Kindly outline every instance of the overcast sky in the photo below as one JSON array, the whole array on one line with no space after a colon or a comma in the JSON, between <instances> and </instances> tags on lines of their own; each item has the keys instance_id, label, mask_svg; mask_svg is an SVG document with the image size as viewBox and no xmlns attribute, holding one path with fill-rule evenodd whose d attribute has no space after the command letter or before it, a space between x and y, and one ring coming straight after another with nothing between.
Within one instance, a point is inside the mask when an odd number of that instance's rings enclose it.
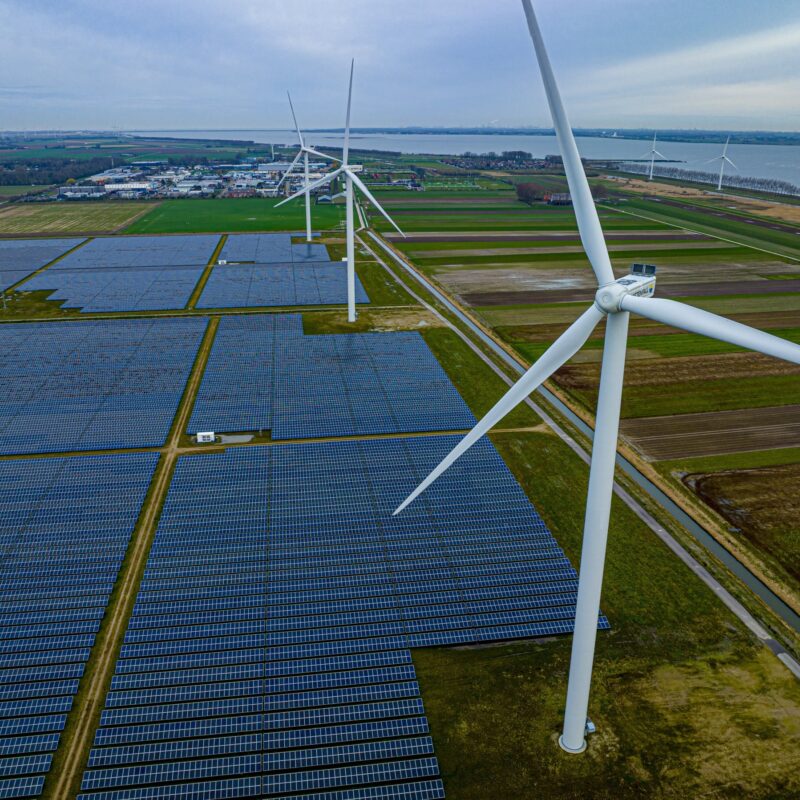
<instances>
[{"instance_id":1,"label":"overcast sky","mask_svg":"<svg viewBox=\"0 0 800 800\"><path fill-rule=\"evenodd\" d=\"M550 126L520 0L0 0L3 40L0 50L0 129L285 128L289 123L285 91L291 88L302 127L342 126L349 59L356 57L353 126ZM800 1L791 0L538 0L536 7L574 127L681 127L800 130Z\"/></svg>"}]
</instances>

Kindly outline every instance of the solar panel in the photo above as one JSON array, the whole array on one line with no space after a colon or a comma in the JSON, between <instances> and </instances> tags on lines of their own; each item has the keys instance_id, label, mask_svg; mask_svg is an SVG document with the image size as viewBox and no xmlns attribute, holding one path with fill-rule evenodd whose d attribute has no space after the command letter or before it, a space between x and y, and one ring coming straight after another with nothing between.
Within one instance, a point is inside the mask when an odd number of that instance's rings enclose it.
<instances>
[{"instance_id":1,"label":"solar panel","mask_svg":"<svg viewBox=\"0 0 800 800\"><path fill-rule=\"evenodd\" d=\"M2 669L0 681L0 797L25 797L37 795L50 765L81 677L109 593L89 594L93 586L111 587L115 580L158 459L154 452L111 456L87 456L41 459L0 460L0 590L5 600L12 586L16 595L27 589L38 601L4 603L0 639ZM76 571L84 565L86 549L73 545L84 537L104 542L107 556L94 562L91 571L77 580ZM70 617L88 616L86 623L61 619L62 611L53 612L54 603L41 600L43 582L64 576L58 587L59 604L71 609Z\"/></svg>"},{"instance_id":2,"label":"solar panel","mask_svg":"<svg viewBox=\"0 0 800 800\"><path fill-rule=\"evenodd\" d=\"M476 420L421 336L415 332L304 336L301 315L225 316L221 321L187 429L191 434L204 429L224 432L272 430L273 438L280 439L459 429L472 427Z\"/></svg>"},{"instance_id":3,"label":"solar panel","mask_svg":"<svg viewBox=\"0 0 800 800\"><path fill-rule=\"evenodd\" d=\"M443 797L441 785L408 648L546 636L572 631L577 575L489 441L480 442L404 515L391 517L393 508L458 440L453 435L228 449L223 453L183 456L178 461L94 744L83 789L86 800L147 785L158 796L156 783L168 781L179 797L189 784L204 787L209 779L253 768L262 782L256 796L351 797ZM261 327L244 325L241 329L261 336Z\"/></svg>"},{"instance_id":4,"label":"solar panel","mask_svg":"<svg viewBox=\"0 0 800 800\"><path fill-rule=\"evenodd\" d=\"M77 238L59 239L16 239L0 241L0 292L4 290L80 244L84 239Z\"/></svg>"},{"instance_id":5,"label":"solar panel","mask_svg":"<svg viewBox=\"0 0 800 800\"><path fill-rule=\"evenodd\" d=\"M219 240L215 235L181 235L177 236L136 236L97 238L71 253L20 287L21 291L48 291L50 300L61 301L63 308L77 308L84 312L109 312L180 309L185 307Z\"/></svg>"},{"instance_id":6,"label":"solar panel","mask_svg":"<svg viewBox=\"0 0 800 800\"><path fill-rule=\"evenodd\" d=\"M20 454L162 445L165 440L208 322L203 318L170 319L166 318L45 323L25 323L0 327L0 454ZM51 517L39 516L47 531L61 523L69 505L62 500L54 500ZM101 508L107 504L100 485L96 494L85 499Z\"/></svg>"}]
</instances>

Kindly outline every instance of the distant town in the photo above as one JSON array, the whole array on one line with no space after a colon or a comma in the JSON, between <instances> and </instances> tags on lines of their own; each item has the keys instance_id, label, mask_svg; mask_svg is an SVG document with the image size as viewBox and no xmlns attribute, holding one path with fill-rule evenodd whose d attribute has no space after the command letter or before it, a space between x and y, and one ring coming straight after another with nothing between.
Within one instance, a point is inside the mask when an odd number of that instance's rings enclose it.
<instances>
[{"instance_id":1,"label":"distant town","mask_svg":"<svg viewBox=\"0 0 800 800\"><path fill-rule=\"evenodd\" d=\"M64 200L87 200L108 198L129 199L198 197L268 197L289 196L304 186L305 176L303 169L298 168L285 178L293 162L281 160L270 161L252 158L236 163L218 163L200 164L190 167L174 166L166 159L138 161L104 170L79 181L74 179L58 189L58 198ZM374 173L370 176L372 185L421 190L425 187L410 173L403 175ZM309 164L309 179L313 181L323 177L327 162L318 161ZM337 193L326 186L314 195L318 203L331 202Z\"/></svg>"}]
</instances>

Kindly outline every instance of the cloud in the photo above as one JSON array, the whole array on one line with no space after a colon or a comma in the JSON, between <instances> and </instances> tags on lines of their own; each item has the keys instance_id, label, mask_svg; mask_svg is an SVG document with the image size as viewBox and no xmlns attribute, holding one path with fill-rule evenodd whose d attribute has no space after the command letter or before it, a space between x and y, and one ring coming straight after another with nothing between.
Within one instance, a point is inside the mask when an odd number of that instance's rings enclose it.
<instances>
[{"instance_id":1,"label":"cloud","mask_svg":"<svg viewBox=\"0 0 800 800\"><path fill-rule=\"evenodd\" d=\"M232 128L290 126L285 90L291 88L302 126L335 127L342 124L349 58L357 58L353 118L355 125L480 125L496 119L500 125L550 124L520 5L486 0L406 0L400 3L351 0L139 0L135 4L101 0L0 0L4 31L0 68L10 91L0 91L0 124L4 127ZM539 0L542 25L575 125L639 125L656 115L661 126L668 115L705 127L735 115L750 119L750 127L781 127L796 126L793 78L800 73L800 22L771 27L770 5L757 10L767 29L742 35L739 20L754 17L750 0L725 0L725 22L737 30L722 36L717 21L721 0L677 0L666 11L653 0L570 0L567 14L562 0ZM670 45L691 33L694 45Z\"/></svg>"},{"instance_id":2,"label":"cloud","mask_svg":"<svg viewBox=\"0 0 800 800\"><path fill-rule=\"evenodd\" d=\"M635 58L570 77L571 98L580 109L581 119L601 117L610 125L615 118L645 117L679 125L713 119L722 124L727 120L749 121L750 127L797 127L800 81L795 77L800 71L800 23L792 23L743 35L712 40L701 45Z\"/></svg>"}]
</instances>

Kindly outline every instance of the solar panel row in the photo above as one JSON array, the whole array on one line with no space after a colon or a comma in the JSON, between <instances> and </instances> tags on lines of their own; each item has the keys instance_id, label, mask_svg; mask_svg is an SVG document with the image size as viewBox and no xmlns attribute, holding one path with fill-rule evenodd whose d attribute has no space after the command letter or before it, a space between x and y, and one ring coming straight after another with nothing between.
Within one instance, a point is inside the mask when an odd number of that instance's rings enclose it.
<instances>
[{"instance_id":1,"label":"solar panel row","mask_svg":"<svg viewBox=\"0 0 800 800\"><path fill-rule=\"evenodd\" d=\"M77 238L73 239L17 239L0 241L0 292L4 290L65 253L82 242L84 239Z\"/></svg>"},{"instance_id":2,"label":"solar panel row","mask_svg":"<svg viewBox=\"0 0 800 800\"><path fill-rule=\"evenodd\" d=\"M577 575L489 441L481 442L404 514L393 518L390 511L454 444L453 436L245 448L179 459L84 778L82 799L197 796L354 798L444 797L408 647L503 640L571 631Z\"/></svg>"},{"instance_id":3,"label":"solar panel row","mask_svg":"<svg viewBox=\"0 0 800 800\"><path fill-rule=\"evenodd\" d=\"M306 336L302 332L302 318L298 315L224 317L221 321L187 431L213 430L222 432L268 430L277 439L461 429L471 427L476 420L419 333L409 332Z\"/></svg>"},{"instance_id":4,"label":"solar panel row","mask_svg":"<svg viewBox=\"0 0 800 800\"><path fill-rule=\"evenodd\" d=\"M352 654L317 657L270 650L265 632L273 601L268 586L270 537L271 453L259 448L252 457L206 461L205 456L180 459L166 502L82 786L83 798L224 796L278 796L315 790L328 798L353 787L379 785L370 796L401 797L444 797L409 652L399 641L393 649L365 650L355 641ZM220 503L206 509L204 525L185 519L186 502L207 478L208 466L218 474ZM205 615L197 605L207 586L217 594ZM222 655L224 662L216 666L195 660L205 653ZM180 588L184 597L165 601L165 586ZM218 527L224 523L227 535L224 545L219 542ZM257 594L243 593L242 584L257 588ZM420 794L408 794L413 779Z\"/></svg>"},{"instance_id":5,"label":"solar panel row","mask_svg":"<svg viewBox=\"0 0 800 800\"><path fill-rule=\"evenodd\" d=\"M128 454L117 456L102 456L0 461L0 589L3 599L0 639L0 735L0 798L36 797L41 790L99 626L158 458L157 454Z\"/></svg>"},{"instance_id":6,"label":"solar panel row","mask_svg":"<svg viewBox=\"0 0 800 800\"><path fill-rule=\"evenodd\" d=\"M228 236L219 259L228 263L215 266L197 304L197 308L215 308L339 304L346 303L346 267L340 262L330 262L326 246L315 243L292 243L292 234L245 234ZM360 281L356 275L356 303L368 303L369 299Z\"/></svg>"},{"instance_id":7,"label":"solar panel row","mask_svg":"<svg viewBox=\"0 0 800 800\"><path fill-rule=\"evenodd\" d=\"M293 263L277 263L215 266L197 304L198 308L226 308L302 306L343 304L347 302L346 277L346 267L342 262L318 263L297 261ZM369 303L369 298L356 274L356 303Z\"/></svg>"},{"instance_id":8,"label":"solar panel row","mask_svg":"<svg viewBox=\"0 0 800 800\"><path fill-rule=\"evenodd\" d=\"M26 323L0 327L0 454L17 454L162 445L166 438L207 325L206 318L117 320L65 323ZM53 527L63 520L64 508L53 515Z\"/></svg>"},{"instance_id":9,"label":"solar panel row","mask_svg":"<svg viewBox=\"0 0 800 800\"><path fill-rule=\"evenodd\" d=\"M84 312L108 312L176 309L185 307L219 240L219 236L207 235L186 236L144 236L95 238L22 286L23 291L52 291L49 299L63 301L62 308L79 308Z\"/></svg>"},{"instance_id":10,"label":"solar panel row","mask_svg":"<svg viewBox=\"0 0 800 800\"><path fill-rule=\"evenodd\" d=\"M103 313L123 311L144 311L177 309L185 307L203 271L203 267L178 269L122 269L84 270L80 272L48 271L36 276L21 288L27 291L50 291L49 300L62 301L61 307L67 309L78 309L86 313Z\"/></svg>"},{"instance_id":11,"label":"solar panel row","mask_svg":"<svg viewBox=\"0 0 800 800\"><path fill-rule=\"evenodd\" d=\"M326 246L316 243L292 243L292 233L277 233L273 234L237 234L229 235L218 258L229 263L255 263L259 264L325 262L329 261L329 255Z\"/></svg>"}]
</instances>

